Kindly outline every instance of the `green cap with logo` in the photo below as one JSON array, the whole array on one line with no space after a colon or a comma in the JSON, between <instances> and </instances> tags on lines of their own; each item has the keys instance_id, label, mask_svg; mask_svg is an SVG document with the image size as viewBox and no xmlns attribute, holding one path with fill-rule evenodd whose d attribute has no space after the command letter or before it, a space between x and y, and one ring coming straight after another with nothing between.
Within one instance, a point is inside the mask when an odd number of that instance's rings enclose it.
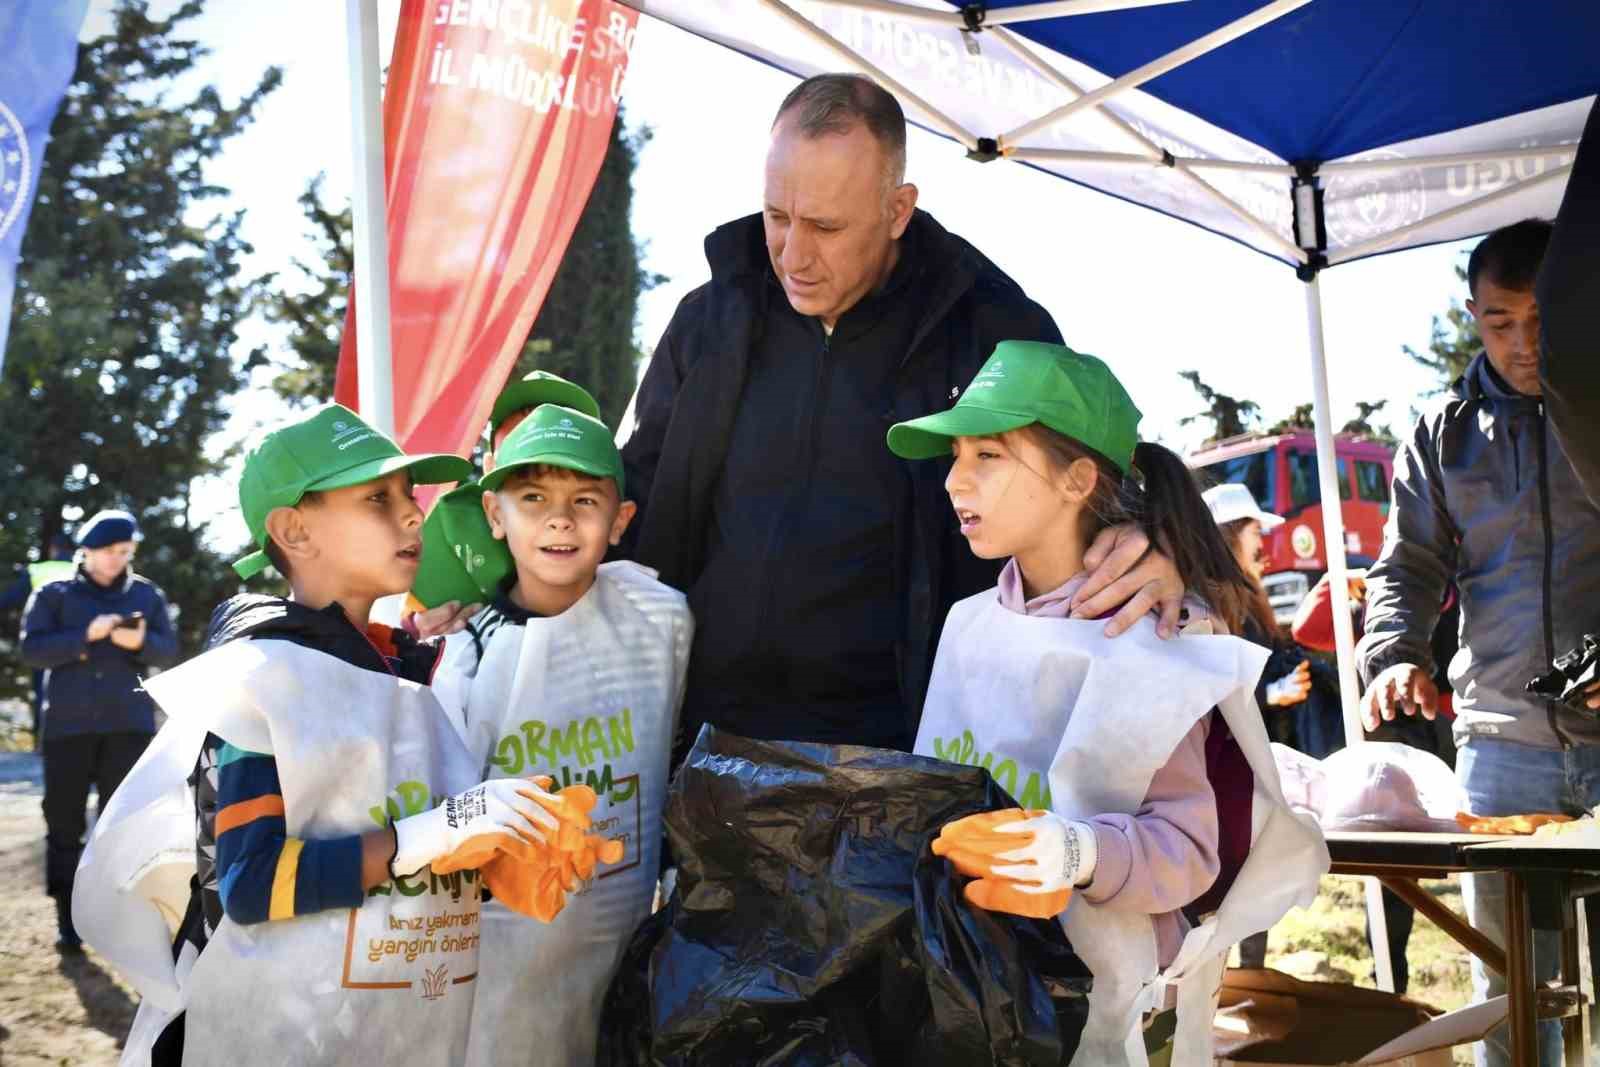
<instances>
[{"instance_id":1,"label":"green cap with logo","mask_svg":"<svg viewBox=\"0 0 1600 1067\"><path fill-rule=\"evenodd\" d=\"M1002 341L953 408L892 426L888 433L888 447L905 459L927 459L950 455L952 438L993 436L1039 422L1103 455L1126 474L1131 466L1141 415L1119 381L1101 360L1056 344L1021 341Z\"/></svg>"},{"instance_id":2,"label":"green cap with logo","mask_svg":"<svg viewBox=\"0 0 1600 1067\"><path fill-rule=\"evenodd\" d=\"M498 593L515 566L507 543L494 537L482 505L482 486L475 482L462 485L439 497L422 526L422 559L410 593L429 610L452 601L462 604L490 602Z\"/></svg>"},{"instance_id":3,"label":"green cap with logo","mask_svg":"<svg viewBox=\"0 0 1600 1067\"><path fill-rule=\"evenodd\" d=\"M624 494L623 464L610 430L599 419L574 409L547 403L537 408L512 431L495 454L495 469L479 481L483 490L496 491L517 470L535 465L555 466L615 481L619 497Z\"/></svg>"},{"instance_id":4,"label":"green cap with logo","mask_svg":"<svg viewBox=\"0 0 1600 1067\"><path fill-rule=\"evenodd\" d=\"M600 418L600 410L594 398L582 387L555 374L540 370L536 370L507 385L496 399L490 417L490 432L491 438L511 415L519 411L535 408L544 404L555 404L575 410L594 418Z\"/></svg>"},{"instance_id":5,"label":"green cap with logo","mask_svg":"<svg viewBox=\"0 0 1600 1067\"><path fill-rule=\"evenodd\" d=\"M406 455L391 438L364 422L356 413L338 404L328 404L297 422L273 432L246 456L239 489L240 505L252 537L263 550L268 543L266 517L275 508L296 505L307 492L338 489L371 481L401 470L410 471L414 484L436 484L464 480L472 475L471 463L457 456L440 454ZM266 553L258 549L234 563L234 570L243 578L251 577L270 565Z\"/></svg>"}]
</instances>

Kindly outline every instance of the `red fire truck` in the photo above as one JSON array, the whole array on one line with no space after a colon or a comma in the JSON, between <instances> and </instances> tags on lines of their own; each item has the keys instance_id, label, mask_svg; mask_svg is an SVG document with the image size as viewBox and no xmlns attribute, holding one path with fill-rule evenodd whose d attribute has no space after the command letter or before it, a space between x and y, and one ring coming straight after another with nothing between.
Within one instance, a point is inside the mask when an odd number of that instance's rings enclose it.
<instances>
[{"instance_id":1,"label":"red fire truck","mask_svg":"<svg viewBox=\"0 0 1600 1067\"><path fill-rule=\"evenodd\" d=\"M1205 487L1226 482L1244 484L1264 510L1284 517L1287 521L1263 539L1268 561L1263 581L1279 621L1288 623L1301 600L1327 567L1315 442L1310 430L1278 435L1249 434L1213 443L1187 457ZM1346 543L1346 558L1351 566L1367 566L1378 554L1390 505L1393 447L1371 437L1340 433L1335 442Z\"/></svg>"}]
</instances>

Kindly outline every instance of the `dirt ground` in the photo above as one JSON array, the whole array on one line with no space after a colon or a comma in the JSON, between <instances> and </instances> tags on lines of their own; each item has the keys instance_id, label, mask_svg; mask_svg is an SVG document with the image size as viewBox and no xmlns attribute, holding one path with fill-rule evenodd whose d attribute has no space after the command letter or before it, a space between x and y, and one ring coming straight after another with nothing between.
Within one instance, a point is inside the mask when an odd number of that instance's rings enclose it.
<instances>
[{"instance_id":1,"label":"dirt ground","mask_svg":"<svg viewBox=\"0 0 1600 1067\"><path fill-rule=\"evenodd\" d=\"M0 1063L7 1067L114 1066L136 1009L137 997L92 950L81 956L62 958L54 949L56 925L53 904L43 893L43 821L40 809L42 786L37 758L29 754L0 752L0 867L11 890L0 907Z\"/></svg>"}]
</instances>

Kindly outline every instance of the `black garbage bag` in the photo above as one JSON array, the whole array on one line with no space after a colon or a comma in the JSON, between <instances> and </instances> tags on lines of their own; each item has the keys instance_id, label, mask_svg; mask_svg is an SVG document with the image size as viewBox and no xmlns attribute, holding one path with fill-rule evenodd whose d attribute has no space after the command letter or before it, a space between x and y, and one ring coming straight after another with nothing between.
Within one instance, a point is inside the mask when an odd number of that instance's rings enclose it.
<instances>
[{"instance_id":1,"label":"black garbage bag","mask_svg":"<svg viewBox=\"0 0 1600 1067\"><path fill-rule=\"evenodd\" d=\"M943 824L971 813L1016 806L985 771L882 749L745 739L707 726L669 789L665 821L679 868L677 887L668 904L638 928L605 999L596 1061L603 1067L706 1065L1064 1065L1073 1057L1086 1015L1091 977L1058 923L989 913L967 906L959 893L965 880L928 848Z\"/></svg>"}]
</instances>

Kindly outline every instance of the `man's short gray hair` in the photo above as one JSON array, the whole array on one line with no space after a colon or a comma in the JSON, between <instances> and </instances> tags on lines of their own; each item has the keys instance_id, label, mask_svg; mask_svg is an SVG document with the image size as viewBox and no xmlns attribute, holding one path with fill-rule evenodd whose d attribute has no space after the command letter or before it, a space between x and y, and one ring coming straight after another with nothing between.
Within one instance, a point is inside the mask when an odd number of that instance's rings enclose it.
<instances>
[{"instance_id":1,"label":"man's short gray hair","mask_svg":"<svg viewBox=\"0 0 1600 1067\"><path fill-rule=\"evenodd\" d=\"M858 124L863 125L882 147L886 160L886 182L889 190L904 182L906 161L906 121L900 104L893 95L869 78L851 73L828 73L814 76L803 81L785 97L774 119L774 126L787 115L794 111L797 128L807 138L846 134Z\"/></svg>"}]
</instances>

